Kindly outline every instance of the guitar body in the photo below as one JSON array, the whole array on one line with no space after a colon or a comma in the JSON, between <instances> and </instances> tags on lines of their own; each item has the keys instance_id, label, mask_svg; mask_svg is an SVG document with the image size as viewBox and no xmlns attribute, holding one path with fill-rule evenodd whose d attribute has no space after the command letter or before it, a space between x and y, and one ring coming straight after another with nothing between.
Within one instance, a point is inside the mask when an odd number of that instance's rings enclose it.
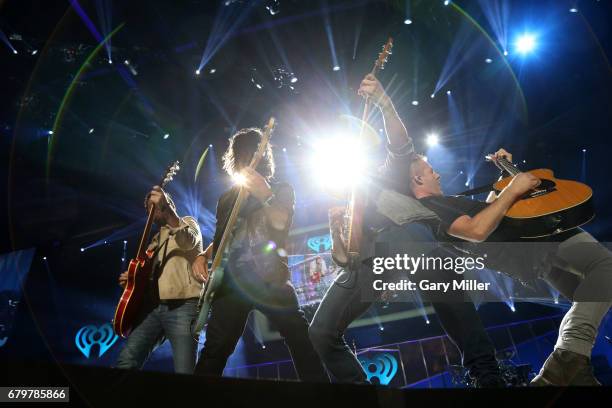
<instances>
[{"instance_id":1,"label":"guitar body","mask_svg":"<svg viewBox=\"0 0 612 408\"><path fill-rule=\"evenodd\" d=\"M225 262L222 262L223 265L213 270L208 279L201 292L198 304L198 315L195 321L192 329L192 333L196 339L199 337L199 333L203 330L208 321L212 302L216 293L221 286L223 279Z\"/></svg>"},{"instance_id":2,"label":"guitar body","mask_svg":"<svg viewBox=\"0 0 612 408\"><path fill-rule=\"evenodd\" d=\"M147 252L147 257L144 259L132 259L129 264L126 286L118 303L113 320L113 326L115 333L123 337L128 337L134 327L145 298L148 283L149 283L153 267L152 252Z\"/></svg>"},{"instance_id":3,"label":"guitar body","mask_svg":"<svg viewBox=\"0 0 612 408\"><path fill-rule=\"evenodd\" d=\"M516 228L516 236L524 238L536 238L556 234L582 225L590 221L594 216L594 212L592 200L592 188L582 183L568 180L556 179L553 172L547 168L527 171L542 180L542 184L531 193L525 196L518 201L509 209L503 222L504 228L514 231ZM494 188L498 193L510 183L513 177L507 177L494 184Z\"/></svg>"}]
</instances>

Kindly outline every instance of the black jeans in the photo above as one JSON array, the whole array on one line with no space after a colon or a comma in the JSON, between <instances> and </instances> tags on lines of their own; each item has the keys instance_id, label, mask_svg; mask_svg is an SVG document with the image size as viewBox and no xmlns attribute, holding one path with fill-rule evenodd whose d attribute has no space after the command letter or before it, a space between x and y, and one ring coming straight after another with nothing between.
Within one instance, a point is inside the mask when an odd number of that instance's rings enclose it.
<instances>
[{"instance_id":1,"label":"black jeans","mask_svg":"<svg viewBox=\"0 0 612 408\"><path fill-rule=\"evenodd\" d=\"M290 282L274 283L266 282L257 277L253 271L248 271L253 265L241 265L238 269L243 273L237 277L228 270L225 274L222 287L214 298L206 332L206 340L195 369L195 375L222 375L228 358L232 353L244 329L249 314L254 308L262 312L279 331L290 351L298 377L303 381L330 382L319 357L315 351L308 336L308 323L299 307L295 290Z\"/></svg>"}]
</instances>

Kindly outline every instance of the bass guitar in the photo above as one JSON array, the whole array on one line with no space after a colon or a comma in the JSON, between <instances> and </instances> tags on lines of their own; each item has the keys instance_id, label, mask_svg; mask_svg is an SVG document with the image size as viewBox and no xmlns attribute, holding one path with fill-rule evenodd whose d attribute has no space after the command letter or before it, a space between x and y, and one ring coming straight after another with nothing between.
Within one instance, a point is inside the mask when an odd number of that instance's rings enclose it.
<instances>
[{"instance_id":1,"label":"bass guitar","mask_svg":"<svg viewBox=\"0 0 612 408\"><path fill-rule=\"evenodd\" d=\"M338 265L342 267L350 266L352 260L356 260L358 256L362 239L363 231L363 218L367 200L366 192L354 185L351 190L345 218L345 228L347 240L346 249L349 256L349 261L348 265ZM389 38L374 64L374 66L370 73L375 76L384 66L392 52L393 43L393 39ZM362 117L362 125L359 137L362 140L367 121L370 114L371 101L366 99Z\"/></svg>"},{"instance_id":2,"label":"bass guitar","mask_svg":"<svg viewBox=\"0 0 612 408\"><path fill-rule=\"evenodd\" d=\"M215 295L222 283L225 267L228 263L230 242L232 242L234 229L243 203L248 198L248 192L245 188L241 186L229 217L224 231L213 260L209 276L202 288L197 308L197 316L192 325L192 333L195 339L199 341L199 334L204 328L208 320L211 305ZM256 169L267 148L275 122L275 118L271 118L265 128L257 150L253 156L249 166L252 169Z\"/></svg>"},{"instance_id":3,"label":"bass guitar","mask_svg":"<svg viewBox=\"0 0 612 408\"><path fill-rule=\"evenodd\" d=\"M144 300L147 286L151 277L153 266L153 251L146 250L153 222L153 216L156 206L152 205L148 212L148 215L144 231L141 237L136 257L130 260L127 275L127 282L121 297L116 308L112 324L115 333L123 337L128 337L134 326ZM168 167L164 176L159 184L162 189L170 182L179 170L179 162L177 160Z\"/></svg>"}]
</instances>

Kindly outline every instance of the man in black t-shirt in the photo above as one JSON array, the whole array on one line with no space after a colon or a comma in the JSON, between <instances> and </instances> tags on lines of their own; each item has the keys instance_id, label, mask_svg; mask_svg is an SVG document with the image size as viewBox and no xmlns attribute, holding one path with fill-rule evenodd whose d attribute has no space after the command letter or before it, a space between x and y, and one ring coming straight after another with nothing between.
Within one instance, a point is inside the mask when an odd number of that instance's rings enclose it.
<instances>
[{"instance_id":1,"label":"man in black t-shirt","mask_svg":"<svg viewBox=\"0 0 612 408\"><path fill-rule=\"evenodd\" d=\"M379 189L390 189L398 192L398 206L390 205L392 193L387 195L384 213L369 206L366 212L372 212L372 217L364 216L364 237L361 241L360 258L351 263L346 252L346 244L343 234L343 208L330 208L330 233L333 241L332 259L344 268L329 288L316 312L310 327L310 337L334 382L363 383L367 381L366 373L358 359L344 339L344 334L350 324L366 311L380 296L381 292L372 293L371 280L373 276L371 264L362 261L375 252L375 242L387 245L394 254L407 253L414 256L421 253L423 247L430 247L425 241L436 241L425 223L437 217L417 202L416 206L402 207L402 197L414 202L416 201L404 196L401 188L405 183L405 166L414 151L413 143L391 100L378 80L371 74L364 78L359 89L359 94L370 99L382 112L387 140L387 155L384 163L368 184L371 199ZM488 336L472 302L465 298L463 291L457 291L451 296L442 296L432 303L442 325L453 343L459 348L463 362L476 387L500 387L505 385L499 371L492 342ZM365 234L365 230L376 229L383 224L387 225L379 233ZM399 217L393 210L399 206L404 210ZM432 278L433 273L424 277ZM442 278L451 280L447 275Z\"/></svg>"},{"instance_id":2,"label":"man in black t-shirt","mask_svg":"<svg viewBox=\"0 0 612 408\"><path fill-rule=\"evenodd\" d=\"M560 264L549 265L542 278L574 303L562 321L555 349L548 358L537 377L532 381L532 385L600 385L592 371L590 357L600 323L610 308L612 297L612 253L585 231L577 228L564 234L556 246L554 255ZM438 238L443 241L468 242L474 243L509 240L504 230L502 220L509 208L523 195L540 184L540 180L528 173L519 173L499 195L492 193L486 203L459 197L444 196L440 186L440 176L424 158L415 154L410 163L408 187L416 198L440 217L441 221ZM528 258L538 248L535 244L530 247L523 245L524 257ZM512 161L511 155L501 148L495 155ZM495 256L505 257L503 252Z\"/></svg>"},{"instance_id":3,"label":"man in black t-shirt","mask_svg":"<svg viewBox=\"0 0 612 408\"><path fill-rule=\"evenodd\" d=\"M290 350L298 376L302 380L320 382L330 382L326 372L308 337L308 322L299 306L294 287L290 284L285 247L293 217L295 197L293 189L288 183L273 183L274 165L272 150L269 145L257 169L250 169L248 165L261 140L261 130L253 128L241 130L230 138L230 144L224 157L224 169L232 176L241 175L243 179L241 183L250 195L243 206L233 232L228 261L224 271L223 281L212 302L210 316L206 332L206 340L195 369L195 375L221 375L228 359L242 334L250 312L255 308L263 313L279 331ZM216 253L240 188L234 187L223 194L218 201L216 218L217 224L213 241L204 252L197 257L192 268L194 278L203 283L208 277L207 261Z\"/></svg>"}]
</instances>

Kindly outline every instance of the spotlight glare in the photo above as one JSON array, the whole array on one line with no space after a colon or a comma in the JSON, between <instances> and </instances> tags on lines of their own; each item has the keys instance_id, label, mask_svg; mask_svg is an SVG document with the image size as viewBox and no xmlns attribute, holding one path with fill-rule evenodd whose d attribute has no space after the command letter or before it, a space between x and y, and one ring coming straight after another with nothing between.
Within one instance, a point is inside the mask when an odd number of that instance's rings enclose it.
<instances>
[{"instance_id":1,"label":"spotlight glare","mask_svg":"<svg viewBox=\"0 0 612 408\"><path fill-rule=\"evenodd\" d=\"M54 134L53 130L49 130L48 129L47 134L52 135Z\"/></svg>"},{"instance_id":2,"label":"spotlight glare","mask_svg":"<svg viewBox=\"0 0 612 408\"><path fill-rule=\"evenodd\" d=\"M84 248L80 248L80 251L83 252L84 252L85 249Z\"/></svg>"},{"instance_id":3,"label":"spotlight glare","mask_svg":"<svg viewBox=\"0 0 612 408\"><path fill-rule=\"evenodd\" d=\"M515 312L516 310L513 304L512 306L511 304L510 308L512 312Z\"/></svg>"},{"instance_id":4,"label":"spotlight glare","mask_svg":"<svg viewBox=\"0 0 612 408\"><path fill-rule=\"evenodd\" d=\"M506 50L504 50L503 54L504 56L508 56L508 51Z\"/></svg>"},{"instance_id":5,"label":"spotlight glare","mask_svg":"<svg viewBox=\"0 0 612 408\"><path fill-rule=\"evenodd\" d=\"M408 25L412 24L412 20L408 18L404 20L404 24Z\"/></svg>"},{"instance_id":6,"label":"spotlight glare","mask_svg":"<svg viewBox=\"0 0 612 408\"><path fill-rule=\"evenodd\" d=\"M197 69L195 72L196 75L200 75L201 72L200 69Z\"/></svg>"},{"instance_id":7,"label":"spotlight glare","mask_svg":"<svg viewBox=\"0 0 612 408\"><path fill-rule=\"evenodd\" d=\"M436 133L431 133L427 135L426 144L431 147L438 145L439 141L439 137L438 136Z\"/></svg>"},{"instance_id":8,"label":"spotlight glare","mask_svg":"<svg viewBox=\"0 0 612 408\"><path fill-rule=\"evenodd\" d=\"M217 73L216 72L216 68L211 68L209 72L211 74Z\"/></svg>"},{"instance_id":9,"label":"spotlight glare","mask_svg":"<svg viewBox=\"0 0 612 408\"><path fill-rule=\"evenodd\" d=\"M432 93L430 96L432 99L435 98L435 93Z\"/></svg>"},{"instance_id":10,"label":"spotlight glare","mask_svg":"<svg viewBox=\"0 0 612 408\"><path fill-rule=\"evenodd\" d=\"M448 6L450 4L450 0L445 0L443 4L445 5L443 6Z\"/></svg>"},{"instance_id":11,"label":"spotlight glare","mask_svg":"<svg viewBox=\"0 0 612 408\"><path fill-rule=\"evenodd\" d=\"M286 147L283 147L282 150L284 152L288 151L287 150Z\"/></svg>"},{"instance_id":12,"label":"spotlight glare","mask_svg":"<svg viewBox=\"0 0 612 408\"><path fill-rule=\"evenodd\" d=\"M312 173L312 178L323 187L333 190L341 190L353 185L361 179L368 166L368 156L365 147L353 138L345 135L340 134L333 137L318 140L313 143L313 151L309 163Z\"/></svg>"},{"instance_id":13,"label":"spotlight glare","mask_svg":"<svg viewBox=\"0 0 612 408\"><path fill-rule=\"evenodd\" d=\"M573 7L568 10L572 13L577 13L578 11L578 9L574 7Z\"/></svg>"},{"instance_id":14,"label":"spotlight glare","mask_svg":"<svg viewBox=\"0 0 612 408\"><path fill-rule=\"evenodd\" d=\"M213 145L211 144L209 144L209 147L213 147Z\"/></svg>"},{"instance_id":15,"label":"spotlight glare","mask_svg":"<svg viewBox=\"0 0 612 408\"><path fill-rule=\"evenodd\" d=\"M340 66L336 65L333 67L333 71L340 71Z\"/></svg>"},{"instance_id":16,"label":"spotlight glare","mask_svg":"<svg viewBox=\"0 0 612 408\"><path fill-rule=\"evenodd\" d=\"M265 344L262 344L262 349L266 349L266 348Z\"/></svg>"},{"instance_id":17,"label":"spotlight glare","mask_svg":"<svg viewBox=\"0 0 612 408\"><path fill-rule=\"evenodd\" d=\"M257 83L254 85L256 85L257 89L261 90L263 87L263 86Z\"/></svg>"},{"instance_id":18,"label":"spotlight glare","mask_svg":"<svg viewBox=\"0 0 612 408\"><path fill-rule=\"evenodd\" d=\"M290 82L292 83L296 83L298 80L298 78L296 77L292 77Z\"/></svg>"},{"instance_id":19,"label":"spotlight glare","mask_svg":"<svg viewBox=\"0 0 612 408\"><path fill-rule=\"evenodd\" d=\"M430 325L428 324L430 324L430 320L426 320L426 324Z\"/></svg>"},{"instance_id":20,"label":"spotlight glare","mask_svg":"<svg viewBox=\"0 0 612 408\"><path fill-rule=\"evenodd\" d=\"M33 56L37 54L38 50L33 50L31 54Z\"/></svg>"},{"instance_id":21,"label":"spotlight glare","mask_svg":"<svg viewBox=\"0 0 612 408\"><path fill-rule=\"evenodd\" d=\"M584 153L586 153L587 149L583 148L582 151Z\"/></svg>"},{"instance_id":22,"label":"spotlight glare","mask_svg":"<svg viewBox=\"0 0 612 408\"><path fill-rule=\"evenodd\" d=\"M451 94L451 90L447 90L446 94L450 96Z\"/></svg>"},{"instance_id":23,"label":"spotlight glare","mask_svg":"<svg viewBox=\"0 0 612 408\"><path fill-rule=\"evenodd\" d=\"M112 58L111 60L109 57L108 62L108 64L113 64Z\"/></svg>"},{"instance_id":24,"label":"spotlight glare","mask_svg":"<svg viewBox=\"0 0 612 408\"><path fill-rule=\"evenodd\" d=\"M491 58L487 58L486 57L485 62L488 64L492 63L492 59Z\"/></svg>"},{"instance_id":25,"label":"spotlight glare","mask_svg":"<svg viewBox=\"0 0 612 408\"><path fill-rule=\"evenodd\" d=\"M244 185L246 181L246 177L243 174L239 173L234 173L232 176L233 183L239 186L243 186Z\"/></svg>"},{"instance_id":26,"label":"spotlight glare","mask_svg":"<svg viewBox=\"0 0 612 408\"><path fill-rule=\"evenodd\" d=\"M88 132L90 134L91 134L96 130L94 128L90 128Z\"/></svg>"},{"instance_id":27,"label":"spotlight glare","mask_svg":"<svg viewBox=\"0 0 612 408\"><path fill-rule=\"evenodd\" d=\"M129 63L130 65L129 60L126 59L125 61L124 59L124 63L125 65L129 65Z\"/></svg>"},{"instance_id":28,"label":"spotlight glare","mask_svg":"<svg viewBox=\"0 0 612 408\"><path fill-rule=\"evenodd\" d=\"M18 51L15 49L13 49L13 53L16 54L18 54Z\"/></svg>"},{"instance_id":29,"label":"spotlight glare","mask_svg":"<svg viewBox=\"0 0 612 408\"><path fill-rule=\"evenodd\" d=\"M167 134L164 134L163 139L165 140L169 138L170 137L169 133L165 133Z\"/></svg>"},{"instance_id":30,"label":"spotlight glare","mask_svg":"<svg viewBox=\"0 0 612 408\"><path fill-rule=\"evenodd\" d=\"M380 331L384 331L384 327L382 326L379 327Z\"/></svg>"},{"instance_id":31,"label":"spotlight glare","mask_svg":"<svg viewBox=\"0 0 612 408\"><path fill-rule=\"evenodd\" d=\"M418 106L419 104L418 100L414 100L410 103L414 106Z\"/></svg>"},{"instance_id":32,"label":"spotlight glare","mask_svg":"<svg viewBox=\"0 0 612 408\"><path fill-rule=\"evenodd\" d=\"M42 259L46 261L47 259L47 258L45 255Z\"/></svg>"},{"instance_id":33,"label":"spotlight glare","mask_svg":"<svg viewBox=\"0 0 612 408\"><path fill-rule=\"evenodd\" d=\"M529 53L535 49L536 45L536 40L534 35L530 34L523 34L516 40L515 45L516 48L519 53L524 55Z\"/></svg>"}]
</instances>

